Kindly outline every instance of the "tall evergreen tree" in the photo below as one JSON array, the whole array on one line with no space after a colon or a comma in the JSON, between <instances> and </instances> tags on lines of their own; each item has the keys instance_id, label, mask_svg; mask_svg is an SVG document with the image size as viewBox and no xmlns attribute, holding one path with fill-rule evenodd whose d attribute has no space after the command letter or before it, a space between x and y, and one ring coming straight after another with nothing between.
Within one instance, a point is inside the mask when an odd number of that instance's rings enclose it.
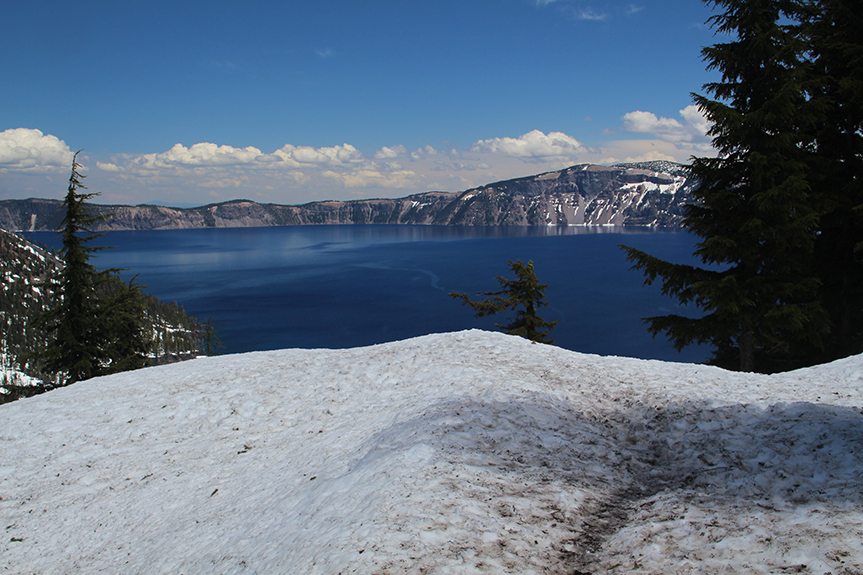
<instances>
[{"instance_id":1,"label":"tall evergreen tree","mask_svg":"<svg viewBox=\"0 0 863 575\"><path fill-rule=\"evenodd\" d=\"M507 310L516 310L516 316L509 324L499 327L508 334L521 336L534 342L551 344L554 340L548 338L548 332L556 326L557 321L551 322L546 321L537 316L537 308L549 305L544 301L547 284L540 284L536 277L532 260L525 265L520 260L508 262L510 268L516 275L516 280L510 280L500 276L496 278L502 289L495 292L480 292L481 295L492 296L480 301L473 301L466 293L450 292L450 297L474 309L477 317L483 317L503 312Z\"/></svg>"},{"instance_id":2,"label":"tall evergreen tree","mask_svg":"<svg viewBox=\"0 0 863 575\"><path fill-rule=\"evenodd\" d=\"M66 382L70 383L98 375L103 357L99 326L100 316L98 303L95 293L95 282L98 272L89 262L91 255L100 248L90 246L86 244L99 236L91 233L89 228L98 221L99 217L92 214L85 203L96 194L81 193L83 176L79 172L81 165L76 161L80 151L74 155L67 194L64 199L65 216L61 224L62 246L60 253L65 262L59 281L52 286L55 300L54 306L43 318L48 330L54 336L54 341L43 355L46 372L66 373Z\"/></svg>"},{"instance_id":3,"label":"tall evergreen tree","mask_svg":"<svg viewBox=\"0 0 863 575\"><path fill-rule=\"evenodd\" d=\"M59 281L51 284L54 300L54 306L40 318L53 340L41 355L42 368L49 373L65 374L66 384L103 374L142 366L147 346L142 333L140 287L131 282L127 285L118 279L111 283L112 274L118 270L98 271L89 261L94 252L105 248L86 245L103 234L94 234L91 229L102 217L92 213L86 202L97 194L81 193L83 176L79 171L81 166L77 161L79 151L74 156L67 194L64 199L65 216L61 224L62 245L61 254L65 262Z\"/></svg>"},{"instance_id":4,"label":"tall evergreen tree","mask_svg":"<svg viewBox=\"0 0 863 575\"><path fill-rule=\"evenodd\" d=\"M822 212L815 252L816 273L821 283L821 299L829 313L833 327L821 359L825 361L863 352L863 33L863 12L858 3L850 0L821 0L807 3L801 17L804 34L811 46L812 70L812 94L807 106L818 119L812 139L812 187L818 190L819 208Z\"/></svg>"},{"instance_id":5,"label":"tall evergreen tree","mask_svg":"<svg viewBox=\"0 0 863 575\"><path fill-rule=\"evenodd\" d=\"M820 349L830 324L818 291L820 283L813 267L820 211L812 196L810 169L813 151L809 137L817 125L818 115L806 112L812 74L808 43L803 39L799 19L804 0L705 0L726 10L711 19L718 32L732 36L732 40L702 49L709 68L721 72L721 80L704 87L716 99L694 94L694 100L713 126L709 132L720 155L715 158L695 158L691 174L701 183L693 193L695 202L687 207L684 225L701 239L694 252L707 267L676 265L623 245L629 260L646 275L646 284L661 278L663 293L677 297L683 304L693 302L707 314L697 319L673 315L646 318L651 333L665 332L678 349L695 342L713 344L713 363L746 371L771 371L793 367L790 350L802 347Z\"/></svg>"}]
</instances>

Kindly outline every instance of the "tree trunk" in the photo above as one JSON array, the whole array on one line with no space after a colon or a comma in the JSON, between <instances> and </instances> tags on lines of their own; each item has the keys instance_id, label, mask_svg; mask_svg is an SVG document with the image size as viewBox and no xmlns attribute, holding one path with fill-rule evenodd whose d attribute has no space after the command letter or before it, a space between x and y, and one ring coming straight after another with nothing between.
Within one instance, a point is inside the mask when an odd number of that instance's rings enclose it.
<instances>
[{"instance_id":1,"label":"tree trunk","mask_svg":"<svg viewBox=\"0 0 863 575\"><path fill-rule=\"evenodd\" d=\"M743 372L750 372L754 371L754 333L748 329L742 333L739 339L740 361L739 370Z\"/></svg>"}]
</instances>

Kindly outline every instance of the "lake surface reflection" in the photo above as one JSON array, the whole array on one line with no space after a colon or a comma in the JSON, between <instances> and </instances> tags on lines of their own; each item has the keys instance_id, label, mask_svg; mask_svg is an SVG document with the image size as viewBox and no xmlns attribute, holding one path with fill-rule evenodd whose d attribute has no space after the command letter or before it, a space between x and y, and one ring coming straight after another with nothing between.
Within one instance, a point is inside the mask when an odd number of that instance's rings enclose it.
<instances>
[{"instance_id":1,"label":"lake surface reflection","mask_svg":"<svg viewBox=\"0 0 863 575\"><path fill-rule=\"evenodd\" d=\"M505 317L476 319L469 308L453 302L447 295L450 291L475 292L497 290L496 275L511 277L506 260L533 260L539 281L549 284L543 318L560 322L552 334L557 346L588 353L695 362L702 361L709 355L705 348L691 347L678 354L663 337L652 339L639 318L670 313L694 313L660 294L658 286L644 287L641 273L631 271L618 244L626 244L678 263L693 263L694 237L684 231L603 227L527 228L424 226L351 225L112 232L97 241L115 248L99 252L94 262L99 268L126 267L125 279L137 274L146 291L166 300L175 300L201 321L211 318L228 353L299 347L345 348L397 340L424 334L478 328L493 330ZM25 234L50 246L60 245L55 233L44 232Z\"/></svg>"}]
</instances>

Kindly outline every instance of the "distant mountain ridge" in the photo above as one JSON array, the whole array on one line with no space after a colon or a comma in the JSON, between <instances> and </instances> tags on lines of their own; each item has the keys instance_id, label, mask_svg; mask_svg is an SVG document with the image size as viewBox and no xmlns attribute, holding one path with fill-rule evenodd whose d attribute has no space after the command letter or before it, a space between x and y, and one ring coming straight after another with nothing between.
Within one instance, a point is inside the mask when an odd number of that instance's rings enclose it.
<instances>
[{"instance_id":1,"label":"distant mountain ridge","mask_svg":"<svg viewBox=\"0 0 863 575\"><path fill-rule=\"evenodd\" d=\"M607 166L583 164L552 172L498 182L460 192L425 192L401 198L314 202L301 205L262 204L248 200L235 200L193 208L175 208L152 205L92 205L96 211L109 217L96 227L96 231L337 224L385 224L509 226L604 225L679 226L694 183L689 179L687 166L665 161L655 161ZM61 202L55 199L0 200L0 228L18 231L44 231L57 229L62 219Z\"/></svg>"}]
</instances>

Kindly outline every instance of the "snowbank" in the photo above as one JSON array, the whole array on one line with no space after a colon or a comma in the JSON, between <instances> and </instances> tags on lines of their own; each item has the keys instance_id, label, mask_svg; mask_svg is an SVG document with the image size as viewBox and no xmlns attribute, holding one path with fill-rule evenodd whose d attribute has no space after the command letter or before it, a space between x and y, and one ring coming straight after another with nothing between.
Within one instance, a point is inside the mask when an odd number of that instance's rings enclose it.
<instances>
[{"instance_id":1,"label":"snowbank","mask_svg":"<svg viewBox=\"0 0 863 575\"><path fill-rule=\"evenodd\" d=\"M863 566L863 357L775 376L735 374L711 367L585 355L496 333L473 330L349 350L286 350L209 358L99 378L0 407L0 567L3 573L594 573L859 573Z\"/></svg>"}]
</instances>

